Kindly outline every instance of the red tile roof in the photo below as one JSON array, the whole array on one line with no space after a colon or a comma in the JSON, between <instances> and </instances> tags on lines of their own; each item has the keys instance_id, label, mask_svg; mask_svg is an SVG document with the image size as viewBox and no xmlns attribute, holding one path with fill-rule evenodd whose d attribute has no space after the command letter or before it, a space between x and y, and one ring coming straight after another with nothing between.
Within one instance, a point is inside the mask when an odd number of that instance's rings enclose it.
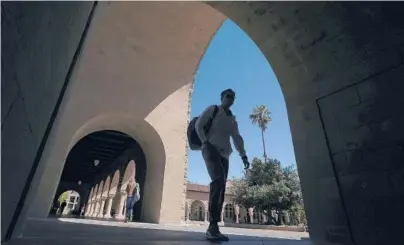
<instances>
[{"instance_id":1,"label":"red tile roof","mask_svg":"<svg viewBox=\"0 0 404 245\"><path fill-rule=\"evenodd\" d=\"M208 193L209 191L209 186L205 185L196 184L192 184L188 183L187 186L187 190L189 191L206 192Z\"/></svg>"}]
</instances>

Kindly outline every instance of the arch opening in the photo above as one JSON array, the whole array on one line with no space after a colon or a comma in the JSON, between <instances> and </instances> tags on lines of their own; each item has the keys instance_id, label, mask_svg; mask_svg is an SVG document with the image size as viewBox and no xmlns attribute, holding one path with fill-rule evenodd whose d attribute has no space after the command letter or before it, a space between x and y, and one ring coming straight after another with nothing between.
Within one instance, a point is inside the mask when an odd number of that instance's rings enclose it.
<instances>
[{"instance_id":1,"label":"arch opening","mask_svg":"<svg viewBox=\"0 0 404 245\"><path fill-rule=\"evenodd\" d=\"M224 222L234 222L235 220L235 214L234 205L232 204L226 204L224 208Z\"/></svg>"},{"instance_id":2,"label":"arch opening","mask_svg":"<svg viewBox=\"0 0 404 245\"><path fill-rule=\"evenodd\" d=\"M62 216L77 217L79 216L81 211L80 208L82 204L81 197L79 193L77 191L73 190L67 190L60 194L60 192L56 196L56 200L54 200L52 207L50 211L50 215L55 216Z\"/></svg>"},{"instance_id":3,"label":"arch opening","mask_svg":"<svg viewBox=\"0 0 404 245\"><path fill-rule=\"evenodd\" d=\"M206 209L205 205L202 201L198 200L196 200L192 202L190 208L190 220L193 221L205 221L205 209Z\"/></svg>"},{"instance_id":4,"label":"arch opening","mask_svg":"<svg viewBox=\"0 0 404 245\"><path fill-rule=\"evenodd\" d=\"M226 19L219 29L217 30L201 60L198 67L191 96L191 118L199 116L209 105L221 105L221 91L231 88L235 93L234 105L230 108L237 121L239 131L244 140L244 146L251 164L251 169L264 168L266 164L272 166L265 168L280 171L277 182L283 181L287 183L288 189L282 197L285 204L281 209L291 213L297 213L298 208L303 210L301 188L296 167L296 161L284 93L272 67L263 51L244 29L230 19ZM251 205L240 210L236 218L234 205L228 204L223 206L222 221L230 225L237 225L241 223L249 223L263 225L279 225L271 211L276 206L282 206L274 200L282 198L265 198L259 193L250 194L252 200L247 200L246 195L242 201L241 195L234 196L232 192L231 181L247 181L250 186L245 188L245 194L258 189L248 188L256 184L252 179L257 178L261 180L260 187L277 184L267 175L258 171L245 171L243 163L234 145L234 140L229 136L233 151L229 159L230 165L225 195L226 202L236 205ZM201 152L188 150L188 181L205 186L198 189L200 200L208 200L210 177L205 165ZM195 184L188 183L187 200L195 199ZM266 124L261 126L256 119L266 119ZM296 225L303 227L306 222L303 220ZM293 178L286 177L289 171L293 174ZM249 207L253 210L250 216ZM252 177L248 176L252 173L256 174ZM293 225L288 222L283 223L287 225ZM276 161L280 161L279 167ZM239 203L234 203L236 199ZM240 189L237 193L241 194Z\"/></svg>"},{"instance_id":5,"label":"arch opening","mask_svg":"<svg viewBox=\"0 0 404 245\"><path fill-rule=\"evenodd\" d=\"M135 178L140 188L140 193L143 193L146 175L146 158L142 149L138 142L127 134L113 130L104 130L91 133L83 137L73 146L68 154L58 187L57 193L66 188L73 186L82 194L83 198L86 197L77 208L81 211L78 215L95 218L115 219L120 220L125 216L125 200L121 200L122 196L126 194L126 187L130 178ZM141 221L143 194L135 206L134 221ZM124 173L123 177L120 173Z\"/></svg>"}]
</instances>

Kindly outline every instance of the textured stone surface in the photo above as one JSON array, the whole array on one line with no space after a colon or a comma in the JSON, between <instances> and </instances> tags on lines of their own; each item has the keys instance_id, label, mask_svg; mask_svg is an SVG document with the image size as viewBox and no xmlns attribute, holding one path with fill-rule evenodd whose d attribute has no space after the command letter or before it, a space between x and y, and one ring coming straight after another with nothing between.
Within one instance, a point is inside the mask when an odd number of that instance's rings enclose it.
<instances>
[{"instance_id":1,"label":"textured stone surface","mask_svg":"<svg viewBox=\"0 0 404 245\"><path fill-rule=\"evenodd\" d=\"M389 239L399 241L404 238L398 232L397 224L386 214L386 210L394 212L398 219L402 219L403 215L402 209L397 207L402 204L403 196L402 191L403 187L397 189L397 181L401 181L399 175L403 168L404 151L402 144L404 137L402 127L402 113L399 112L404 104L401 96L394 96L395 93L403 92L403 66L401 65L338 92L320 100L319 105L327 135L334 164L340 180L340 188L343 194L353 234L355 240L367 244L381 243Z\"/></svg>"},{"instance_id":2,"label":"textured stone surface","mask_svg":"<svg viewBox=\"0 0 404 245\"><path fill-rule=\"evenodd\" d=\"M285 97L311 235L314 243L323 244L330 242L366 244L403 244L403 201L402 180L404 136L402 110L404 102L403 68L404 26L402 3L323 2L310 3L254 2L209 2L209 4L237 23L255 42L267 58L276 74ZM184 191L186 168L185 128L189 115L189 97L196 68L208 43L224 17L202 3L112 3L100 3L76 71L71 81L46 147L33 186L42 191L31 190L29 201L39 216L47 213L46 207L36 200L48 201L55 190L63 165L64 157L78 139L95 130L112 129L122 131L136 138L142 146L150 164L147 179L154 184L144 216L155 222L179 222L183 215ZM10 137L25 138L38 142L44 129L37 125L47 124L51 103L43 106L43 97L56 98L60 81L66 75L64 65L69 63L67 46L51 52L52 66L48 63L50 54L44 46L30 45L46 34L48 40L44 44L58 46L52 40L68 40L81 35L82 26L80 21L67 25L61 15L80 20L85 7L76 10L67 3L29 3L8 4L20 7L15 12L12 7L5 8L5 19L2 23L2 32L12 33L1 43L8 51L1 59L9 61L4 67L2 86L10 91L3 109L11 108L19 93L30 101L20 113L30 121L32 133L26 137L24 127L27 123L18 124L3 141L11 140ZM8 159L2 162L2 176L4 165L9 173L17 162L22 165L21 169L29 169L33 158L30 152L26 159ZM40 85L25 84L17 88L11 83L20 78L25 82L32 76ZM48 28L48 22L59 21L71 29ZM11 114L2 112L2 133ZM38 64L31 65L33 59L30 54L38 55ZM55 86L46 80L55 75ZM50 72L47 67L61 67ZM22 175L18 182L26 178ZM32 143L35 150L38 144Z\"/></svg>"}]
</instances>

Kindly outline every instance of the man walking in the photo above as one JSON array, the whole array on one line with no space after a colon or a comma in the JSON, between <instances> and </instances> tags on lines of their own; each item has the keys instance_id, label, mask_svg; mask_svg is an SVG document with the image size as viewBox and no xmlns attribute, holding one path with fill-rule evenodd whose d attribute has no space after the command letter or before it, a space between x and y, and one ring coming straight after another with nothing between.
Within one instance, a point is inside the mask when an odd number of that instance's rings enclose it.
<instances>
[{"instance_id":1,"label":"man walking","mask_svg":"<svg viewBox=\"0 0 404 245\"><path fill-rule=\"evenodd\" d=\"M239 153L244 163L245 169L248 169L250 165L244 148L244 142L239 132L237 121L230 110L230 108L233 104L235 99L235 91L228 89L221 92L221 106L214 105L207 108L195 122L195 130L202 145L202 153L211 181L210 185L209 204L209 211L210 223L206 233L206 238L210 240L215 240L228 241L230 238L220 233L218 224L221 220L221 214L224 200L227 178L229 167L229 159L232 149L230 142L230 137L232 138L236 149Z\"/></svg>"}]
</instances>

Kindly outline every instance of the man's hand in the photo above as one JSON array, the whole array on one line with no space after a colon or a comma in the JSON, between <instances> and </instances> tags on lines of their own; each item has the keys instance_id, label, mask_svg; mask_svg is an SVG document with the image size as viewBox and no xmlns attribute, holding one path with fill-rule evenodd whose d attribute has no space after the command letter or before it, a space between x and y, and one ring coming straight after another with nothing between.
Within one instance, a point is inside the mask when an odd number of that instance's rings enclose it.
<instances>
[{"instance_id":1,"label":"man's hand","mask_svg":"<svg viewBox=\"0 0 404 245\"><path fill-rule=\"evenodd\" d=\"M245 170L249 169L250 165L249 161L248 160L247 156L243 156L242 159L242 160L244 164L244 168Z\"/></svg>"}]
</instances>

